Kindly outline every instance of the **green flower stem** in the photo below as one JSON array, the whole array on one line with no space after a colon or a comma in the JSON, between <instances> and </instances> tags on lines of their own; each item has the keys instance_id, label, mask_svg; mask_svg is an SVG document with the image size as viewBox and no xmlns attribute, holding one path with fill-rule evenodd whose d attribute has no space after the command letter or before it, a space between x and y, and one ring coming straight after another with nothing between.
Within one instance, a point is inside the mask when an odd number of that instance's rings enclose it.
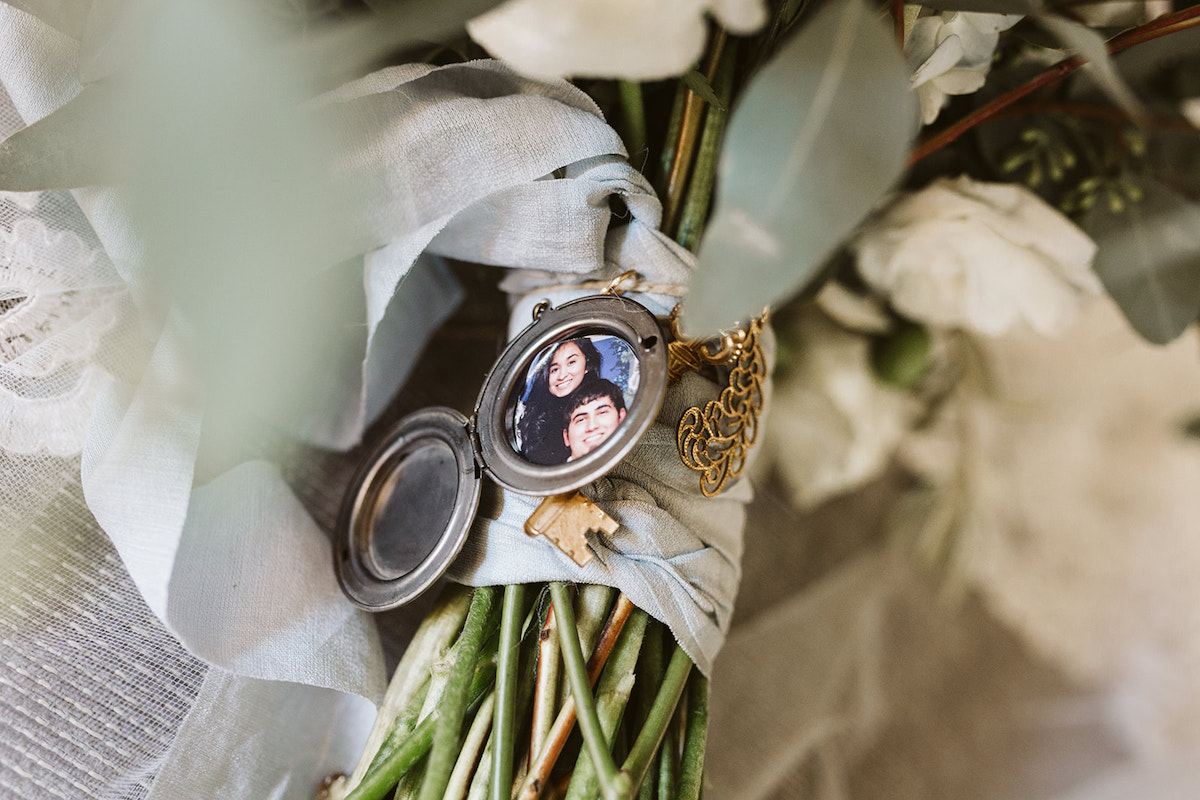
<instances>
[{"instance_id":1,"label":"green flower stem","mask_svg":"<svg viewBox=\"0 0 1200 800\"><path fill-rule=\"evenodd\" d=\"M495 736L494 726L492 733L489 737L477 768L472 778L467 800L488 800L491 796L491 774L494 762L493 751Z\"/></svg>"},{"instance_id":2,"label":"green flower stem","mask_svg":"<svg viewBox=\"0 0 1200 800\"><path fill-rule=\"evenodd\" d=\"M637 723L642 726L650 715L655 697L663 676L663 626L656 621L652 621L648 632L643 641L642 650L638 667L639 683L638 691L639 697ZM657 783L657 772L651 772L644 779L638 794L638 800L654 800L654 794Z\"/></svg>"},{"instance_id":3,"label":"green flower stem","mask_svg":"<svg viewBox=\"0 0 1200 800\"><path fill-rule=\"evenodd\" d=\"M512 773L517 699L516 694L518 669L520 657L519 647L525 587L519 583L505 587L498 652L497 685L493 728L495 732L492 771L492 800L510 800L512 788Z\"/></svg>"},{"instance_id":4,"label":"green flower stem","mask_svg":"<svg viewBox=\"0 0 1200 800\"><path fill-rule=\"evenodd\" d=\"M683 115L685 100L690 90L681 79L677 86L667 127L664 135L657 169L654 179L654 187L660 198L666 199L667 194L667 183L675 157Z\"/></svg>"},{"instance_id":5,"label":"green flower stem","mask_svg":"<svg viewBox=\"0 0 1200 800\"><path fill-rule=\"evenodd\" d=\"M681 763L677 800L699 800L702 791L704 762L708 724L709 692L709 680L697 670L691 674L688 685L688 701L686 735Z\"/></svg>"},{"instance_id":6,"label":"green flower stem","mask_svg":"<svg viewBox=\"0 0 1200 800\"><path fill-rule=\"evenodd\" d=\"M649 616L644 611L638 610L631 615L597 684L596 690L597 712L606 741L611 744L623 716L633 688L635 671ZM587 753L579 754L565 800L590 800L596 796L599 787L594 763Z\"/></svg>"},{"instance_id":7,"label":"green flower stem","mask_svg":"<svg viewBox=\"0 0 1200 800\"><path fill-rule=\"evenodd\" d=\"M415 692L428 684L428 675L432 664L441 658L463 625L470 603L470 589L456 584L451 584L446 587L434 608L420 625L395 670L358 764L346 785L346 790L352 789L364 776L389 732L397 715L408 706Z\"/></svg>"},{"instance_id":8,"label":"green flower stem","mask_svg":"<svg viewBox=\"0 0 1200 800\"><path fill-rule=\"evenodd\" d=\"M517 796L519 800L535 800L547 784L551 772L576 722L576 709L574 697L568 696L553 726L544 746L534 753L535 758ZM622 594L617 601L588 663L588 682L593 682L597 679L630 616L635 609L631 601Z\"/></svg>"},{"instance_id":9,"label":"green flower stem","mask_svg":"<svg viewBox=\"0 0 1200 800\"><path fill-rule=\"evenodd\" d=\"M657 791L656 800L674 800L676 788L676 773L675 754L677 746L676 734L672 726L668 728L664 735L662 744L658 752L657 765Z\"/></svg>"},{"instance_id":10,"label":"green flower stem","mask_svg":"<svg viewBox=\"0 0 1200 800\"><path fill-rule=\"evenodd\" d=\"M676 646L650 713L623 767L623 771L629 775L635 788L640 788L650 764L664 737L693 666L691 660L681 648Z\"/></svg>"},{"instance_id":11,"label":"green flower stem","mask_svg":"<svg viewBox=\"0 0 1200 800\"><path fill-rule=\"evenodd\" d=\"M419 793L428 763L428 753L411 769L400 779L391 800L415 800Z\"/></svg>"},{"instance_id":12,"label":"green flower stem","mask_svg":"<svg viewBox=\"0 0 1200 800\"><path fill-rule=\"evenodd\" d=\"M480 587L475 589L463 631L456 645L459 652L440 700L429 763L421 789L420 800L442 800L458 752L462 722L469 699L471 678L484 639L486 627L498 594L498 587Z\"/></svg>"},{"instance_id":13,"label":"green flower stem","mask_svg":"<svg viewBox=\"0 0 1200 800\"><path fill-rule=\"evenodd\" d=\"M345 796L345 800L378 800L415 766L429 751L433 741L435 729L442 714L440 710L423 718L402 743L391 753L368 770L361 783ZM471 681L469 695L470 701L459 715L460 720L468 714L474 714L491 690L495 680L495 659L483 658L477 664Z\"/></svg>"},{"instance_id":14,"label":"green flower stem","mask_svg":"<svg viewBox=\"0 0 1200 800\"><path fill-rule=\"evenodd\" d=\"M585 584L579 586L576 595L576 621L581 651L591 653L595 647L599 636L613 608L613 600L617 593L614 588L597 584ZM594 684L596 678L590 678Z\"/></svg>"},{"instance_id":15,"label":"green flower stem","mask_svg":"<svg viewBox=\"0 0 1200 800\"><path fill-rule=\"evenodd\" d=\"M545 623L541 631L537 657L538 663L530 737L531 751L535 755L541 752L550 735L556 714L559 679L560 650L556 619L552 607L547 613Z\"/></svg>"},{"instance_id":16,"label":"green flower stem","mask_svg":"<svg viewBox=\"0 0 1200 800\"><path fill-rule=\"evenodd\" d=\"M390 757L393 752L399 747L412 732L420 718L420 713L430 688L431 681L427 678L418 691L411 699L407 708L397 716L391 729L377 751L364 774L376 768Z\"/></svg>"},{"instance_id":17,"label":"green flower stem","mask_svg":"<svg viewBox=\"0 0 1200 800\"><path fill-rule=\"evenodd\" d=\"M674 145L671 166L668 172L665 191L662 230L670 235L675 229L686 184L695 153L697 139L700 131L704 107L704 100L689 89L685 94L681 122ZM705 74L710 83L714 80L716 67L727 37L724 30L719 29L713 41Z\"/></svg>"},{"instance_id":18,"label":"green flower stem","mask_svg":"<svg viewBox=\"0 0 1200 800\"><path fill-rule=\"evenodd\" d=\"M602 794L608 800L629 796L627 783L618 773L606 743L589 683L587 671L583 658L578 637L574 611L566 586L560 582L551 582L551 589L555 611L561 624L561 644L565 671L578 714L578 720L587 750L595 766Z\"/></svg>"},{"instance_id":19,"label":"green flower stem","mask_svg":"<svg viewBox=\"0 0 1200 800\"><path fill-rule=\"evenodd\" d=\"M625 144L630 156L631 161L635 161L636 156L644 151L647 146L645 108L641 83L635 81L619 80L618 85L619 94L625 126Z\"/></svg>"},{"instance_id":20,"label":"green flower stem","mask_svg":"<svg viewBox=\"0 0 1200 800\"><path fill-rule=\"evenodd\" d=\"M731 40L720 55L714 79L713 89L721 103L720 107L709 104L696 155L696 161L686 195L676 236L676 240L684 247L694 252L698 246L712 198L717 160L727 121L732 97L737 57L737 40Z\"/></svg>"},{"instance_id":21,"label":"green flower stem","mask_svg":"<svg viewBox=\"0 0 1200 800\"><path fill-rule=\"evenodd\" d=\"M487 696L477 712L464 740L452 771L443 797L447 800L463 800L469 788L470 780L487 742L493 725L497 694L493 692Z\"/></svg>"},{"instance_id":22,"label":"green flower stem","mask_svg":"<svg viewBox=\"0 0 1200 800\"><path fill-rule=\"evenodd\" d=\"M346 800L378 800L402 778L429 750L433 737L435 717L431 716L425 718L400 745L379 764L368 771L360 783L346 796Z\"/></svg>"}]
</instances>

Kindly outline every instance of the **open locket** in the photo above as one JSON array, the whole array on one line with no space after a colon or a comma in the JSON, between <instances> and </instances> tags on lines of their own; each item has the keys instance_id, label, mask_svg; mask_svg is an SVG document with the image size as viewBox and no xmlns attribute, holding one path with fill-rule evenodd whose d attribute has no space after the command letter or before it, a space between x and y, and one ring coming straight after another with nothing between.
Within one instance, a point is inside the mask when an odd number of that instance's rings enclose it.
<instances>
[{"instance_id":1,"label":"open locket","mask_svg":"<svg viewBox=\"0 0 1200 800\"><path fill-rule=\"evenodd\" d=\"M527 495L548 496L570 492L604 475L634 448L659 411L667 381L667 345L656 317L642 305L615 294L603 294L568 302L557 308L538 307L534 321L508 345L484 380L471 420L449 408L433 407L405 416L364 461L347 490L336 532L334 560L338 579L347 596L360 607L379 612L413 600L441 576L461 549L476 513L484 473L504 488Z\"/></svg>"}]
</instances>

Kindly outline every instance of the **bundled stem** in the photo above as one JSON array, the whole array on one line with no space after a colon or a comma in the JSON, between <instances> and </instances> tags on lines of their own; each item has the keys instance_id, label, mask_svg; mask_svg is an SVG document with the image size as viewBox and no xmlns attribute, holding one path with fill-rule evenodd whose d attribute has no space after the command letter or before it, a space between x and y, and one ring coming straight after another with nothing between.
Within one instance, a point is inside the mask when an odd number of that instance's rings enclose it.
<instances>
[{"instance_id":1,"label":"bundled stem","mask_svg":"<svg viewBox=\"0 0 1200 800\"><path fill-rule=\"evenodd\" d=\"M496 599L497 587L485 587L475 590L463 632L456 646L459 652L439 704L429 761L419 798L423 800L441 800L458 755L462 720L468 705L471 679L483 640L485 627Z\"/></svg>"},{"instance_id":2,"label":"bundled stem","mask_svg":"<svg viewBox=\"0 0 1200 800\"><path fill-rule=\"evenodd\" d=\"M707 740L708 718L709 684L708 679L698 671L693 671L688 683L688 708L686 734L681 760L680 777L676 796L677 800L699 800L702 791L704 758Z\"/></svg>"},{"instance_id":3,"label":"bundled stem","mask_svg":"<svg viewBox=\"0 0 1200 800\"><path fill-rule=\"evenodd\" d=\"M686 653L677 646L673 654L648 718L623 766L623 771L629 774L634 788L639 787L655 754L661 745L693 665Z\"/></svg>"},{"instance_id":4,"label":"bundled stem","mask_svg":"<svg viewBox=\"0 0 1200 800\"><path fill-rule=\"evenodd\" d=\"M618 773L607 744L598 715L579 641L576 633L575 614L565 583L553 582L551 586L554 607L567 634L563 636L561 644L565 671L577 711L578 720L587 750L590 755L597 774L602 795L608 800L618 800L629 795L627 783Z\"/></svg>"},{"instance_id":5,"label":"bundled stem","mask_svg":"<svg viewBox=\"0 0 1200 800\"><path fill-rule=\"evenodd\" d=\"M576 707L573 697L568 697L550 731L544 746L539 750L518 795L518 800L534 800L548 782L551 770L554 766L576 722ZM620 595L587 665L589 685L597 679L630 616L634 610L634 606L625 596Z\"/></svg>"},{"instance_id":6,"label":"bundled stem","mask_svg":"<svg viewBox=\"0 0 1200 800\"><path fill-rule=\"evenodd\" d=\"M728 117L732 97L737 56L737 40L731 40L721 54L716 67L713 88L721 104L708 106L702 132L696 152L696 164L688 187L675 240L693 252L698 246L711 203L715 178L716 164Z\"/></svg>"},{"instance_id":7,"label":"bundled stem","mask_svg":"<svg viewBox=\"0 0 1200 800\"><path fill-rule=\"evenodd\" d=\"M596 689L597 713L609 749L633 689L634 672L649 617L643 611L636 611L625 626L618 642L600 678ZM580 753L565 800L586 800L595 796L599 787L594 762L586 753Z\"/></svg>"},{"instance_id":8,"label":"bundled stem","mask_svg":"<svg viewBox=\"0 0 1200 800\"><path fill-rule=\"evenodd\" d=\"M666 181L662 229L668 232L675 229L679 213L680 205L695 153L695 149L704 111L704 101L700 96L688 88L684 94L680 121L672 151L672 157ZM726 32L718 30L711 48L708 62L705 71L705 76L710 83L714 80L717 66L726 41Z\"/></svg>"},{"instance_id":9,"label":"bundled stem","mask_svg":"<svg viewBox=\"0 0 1200 800\"><path fill-rule=\"evenodd\" d=\"M498 655L496 701L493 721L494 741L492 771L492 800L508 800L511 793L514 742L515 734L517 677L519 658L520 626L525 594L524 586L518 584L505 587Z\"/></svg>"}]
</instances>

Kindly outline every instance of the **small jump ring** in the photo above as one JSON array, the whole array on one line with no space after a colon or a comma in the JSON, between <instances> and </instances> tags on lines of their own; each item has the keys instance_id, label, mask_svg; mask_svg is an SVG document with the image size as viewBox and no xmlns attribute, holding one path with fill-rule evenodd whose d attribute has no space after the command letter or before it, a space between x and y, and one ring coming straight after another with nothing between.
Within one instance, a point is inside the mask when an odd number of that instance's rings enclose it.
<instances>
[{"instance_id":1,"label":"small jump ring","mask_svg":"<svg viewBox=\"0 0 1200 800\"><path fill-rule=\"evenodd\" d=\"M636 281L638 274L636 270L628 270L614 278L601 293L611 295L619 295L624 291L620 289L621 285L627 281L632 280Z\"/></svg>"}]
</instances>

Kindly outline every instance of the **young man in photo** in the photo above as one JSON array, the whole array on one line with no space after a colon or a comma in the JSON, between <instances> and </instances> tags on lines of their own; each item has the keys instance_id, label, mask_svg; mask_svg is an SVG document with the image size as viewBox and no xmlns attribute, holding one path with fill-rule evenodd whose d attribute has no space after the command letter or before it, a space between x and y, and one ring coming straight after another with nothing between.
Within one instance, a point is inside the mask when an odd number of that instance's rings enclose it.
<instances>
[{"instance_id":1,"label":"young man in photo","mask_svg":"<svg viewBox=\"0 0 1200 800\"><path fill-rule=\"evenodd\" d=\"M563 440L570 452L569 461L575 460L590 452L602 443L625 418L626 412L623 395L620 389L609 380L589 376L583 380L575 391L569 398Z\"/></svg>"}]
</instances>

